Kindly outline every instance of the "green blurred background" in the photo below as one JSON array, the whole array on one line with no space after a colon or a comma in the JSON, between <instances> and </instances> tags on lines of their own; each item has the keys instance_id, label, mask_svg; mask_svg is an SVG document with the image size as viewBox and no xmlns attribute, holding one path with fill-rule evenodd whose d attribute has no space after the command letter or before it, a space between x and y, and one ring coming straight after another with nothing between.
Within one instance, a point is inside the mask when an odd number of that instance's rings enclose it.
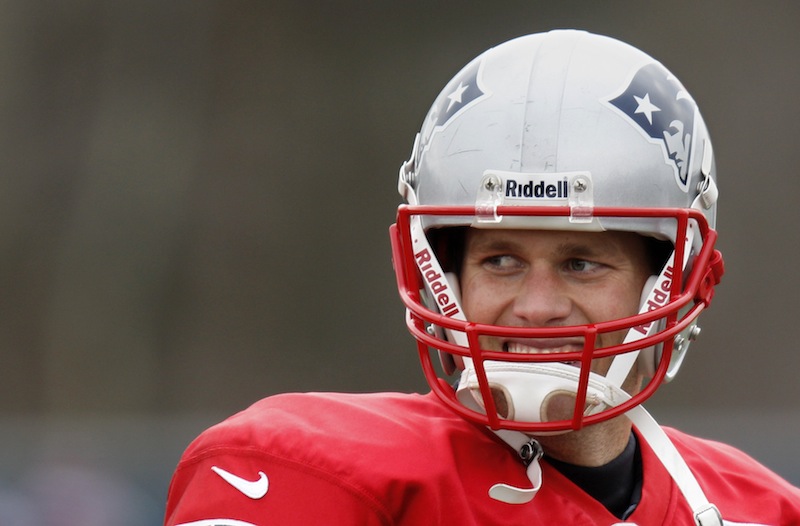
<instances>
[{"instance_id":1,"label":"green blurred background","mask_svg":"<svg viewBox=\"0 0 800 526\"><path fill-rule=\"evenodd\" d=\"M431 2L136 0L0 0L0 371L0 524L7 526L160 524L168 479L183 448L201 429L269 394L290 390L417 391L426 389L394 286L387 234L397 203L396 174L435 95L461 66L485 48L520 34L571 26L615 36L649 52L667 65L698 100L715 142L721 189L719 228L728 271L681 375L647 405L661 422L740 446L792 481L800 484L799 353L797 349L798 253L800 137L800 3L789 1L559 1Z\"/></svg>"}]
</instances>

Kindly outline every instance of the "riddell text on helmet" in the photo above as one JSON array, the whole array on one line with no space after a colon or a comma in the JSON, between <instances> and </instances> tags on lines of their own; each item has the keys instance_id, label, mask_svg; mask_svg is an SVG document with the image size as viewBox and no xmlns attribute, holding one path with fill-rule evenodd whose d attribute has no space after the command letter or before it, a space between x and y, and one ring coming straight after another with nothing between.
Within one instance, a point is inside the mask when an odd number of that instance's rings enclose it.
<instances>
[{"instance_id":1,"label":"riddell text on helmet","mask_svg":"<svg viewBox=\"0 0 800 526\"><path fill-rule=\"evenodd\" d=\"M646 302L647 308L647 312L651 312L666 305L669 298L673 279L673 266L669 265L659 277L657 282L653 289L649 294ZM634 330L645 336L647 335L653 322L633 327Z\"/></svg>"},{"instance_id":2,"label":"riddell text on helmet","mask_svg":"<svg viewBox=\"0 0 800 526\"><path fill-rule=\"evenodd\" d=\"M447 282L440 273L436 271L431 263L432 256L429 250L426 248L414 254L420 272L427 283L430 291L433 295L442 313L446 316L451 317L460 312L451 292Z\"/></svg>"},{"instance_id":3,"label":"riddell text on helmet","mask_svg":"<svg viewBox=\"0 0 800 526\"><path fill-rule=\"evenodd\" d=\"M561 180L556 181L555 184L548 183L544 180L540 180L534 184L534 180L529 180L524 182L512 179L508 179L506 183L505 196L508 198L525 198L548 199L569 199L569 187L566 178Z\"/></svg>"}]
</instances>

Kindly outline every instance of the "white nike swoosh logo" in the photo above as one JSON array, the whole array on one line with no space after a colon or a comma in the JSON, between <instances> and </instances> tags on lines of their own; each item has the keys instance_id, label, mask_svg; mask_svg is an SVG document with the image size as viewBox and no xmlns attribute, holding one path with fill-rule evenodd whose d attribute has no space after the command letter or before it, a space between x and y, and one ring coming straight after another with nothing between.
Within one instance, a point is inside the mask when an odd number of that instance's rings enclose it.
<instances>
[{"instance_id":1,"label":"white nike swoosh logo","mask_svg":"<svg viewBox=\"0 0 800 526\"><path fill-rule=\"evenodd\" d=\"M265 496L269 487L269 481L267 475L263 472L259 472L259 478L253 481L242 478L216 466L212 466L211 469L232 486L249 498L254 500L259 499Z\"/></svg>"}]
</instances>

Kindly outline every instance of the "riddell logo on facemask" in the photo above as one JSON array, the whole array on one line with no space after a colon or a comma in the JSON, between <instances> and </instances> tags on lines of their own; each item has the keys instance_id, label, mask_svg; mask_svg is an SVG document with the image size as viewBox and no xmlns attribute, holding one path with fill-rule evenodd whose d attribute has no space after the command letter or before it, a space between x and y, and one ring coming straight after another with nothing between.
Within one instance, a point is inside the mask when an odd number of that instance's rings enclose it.
<instances>
[{"instance_id":1,"label":"riddell logo on facemask","mask_svg":"<svg viewBox=\"0 0 800 526\"><path fill-rule=\"evenodd\" d=\"M673 266L669 266L659 278L653 290L649 294L646 302L647 312L651 312L666 305L668 301L673 280ZM633 327L634 330L646 337L653 323L653 322Z\"/></svg>"},{"instance_id":2,"label":"riddell logo on facemask","mask_svg":"<svg viewBox=\"0 0 800 526\"><path fill-rule=\"evenodd\" d=\"M449 288L447 282L440 273L436 271L431 263L432 257L430 251L426 248L415 254L415 258L419 269L426 282L428 283L429 289L434 296L435 300L441 311L445 316L451 317L458 313L459 309L454 301Z\"/></svg>"}]
</instances>

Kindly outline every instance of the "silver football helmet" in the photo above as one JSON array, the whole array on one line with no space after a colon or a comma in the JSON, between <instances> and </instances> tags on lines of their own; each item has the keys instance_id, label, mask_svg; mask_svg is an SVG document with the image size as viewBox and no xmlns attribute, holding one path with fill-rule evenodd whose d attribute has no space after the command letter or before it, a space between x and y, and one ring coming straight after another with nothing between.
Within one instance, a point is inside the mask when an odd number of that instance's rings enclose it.
<instances>
[{"instance_id":1,"label":"silver football helmet","mask_svg":"<svg viewBox=\"0 0 800 526\"><path fill-rule=\"evenodd\" d=\"M462 416L493 428L538 433L564 432L612 418L643 402L664 382L675 375L691 340L698 334L697 317L708 306L723 271L721 255L714 248L717 192L714 156L706 127L692 97L666 68L645 53L614 39L579 31L565 30L519 37L488 50L466 65L439 94L417 135L410 159L400 167L399 190L408 203L400 206L391 235L399 291L407 310L407 326L417 341L423 369L432 390ZM467 228L484 228L636 232L669 247L643 292L639 315L595 324L565 327L501 327L467 321L458 300L458 245L451 233ZM515 338L582 338L584 350L564 354L504 353L480 348L482 334ZM575 405L571 419L549 421L543 406L550 393L570 392ZM627 393L620 386L635 366L652 378L640 392ZM623 344L601 348L594 346L598 334L627 330ZM593 358L614 357L610 370L604 375L589 371ZM455 390L452 385L454 372L460 375Z\"/></svg>"}]
</instances>

